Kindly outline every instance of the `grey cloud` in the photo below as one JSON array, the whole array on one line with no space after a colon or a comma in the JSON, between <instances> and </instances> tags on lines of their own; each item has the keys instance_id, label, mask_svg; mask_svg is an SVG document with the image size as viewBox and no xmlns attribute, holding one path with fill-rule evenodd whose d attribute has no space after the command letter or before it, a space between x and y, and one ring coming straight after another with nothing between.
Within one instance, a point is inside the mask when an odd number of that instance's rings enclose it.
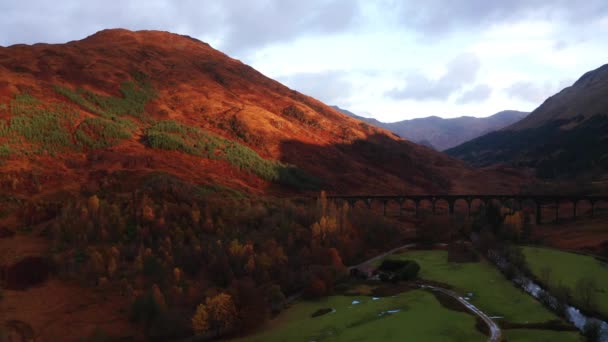
<instances>
[{"instance_id":1,"label":"grey cloud","mask_svg":"<svg viewBox=\"0 0 608 342\"><path fill-rule=\"evenodd\" d=\"M572 83L570 80L563 80L557 83L552 83L548 82L542 83L536 83L528 81L521 81L513 83L512 85L505 89L505 91L510 97L533 103L540 104L546 99Z\"/></svg>"},{"instance_id":2,"label":"grey cloud","mask_svg":"<svg viewBox=\"0 0 608 342\"><path fill-rule=\"evenodd\" d=\"M245 53L253 48L259 48L273 43L288 41L304 35L313 34L331 34L345 30L354 24L359 12L358 2L346 0L264 0L260 1L238 0L227 1L195 0L172 1L168 0L131 0L109 5L107 1L95 0L85 2L74 0L66 0L59 2L51 2L40 0L0 2L0 44L7 45L18 43L35 43L40 41L57 43L80 38L104 28L153 29L167 30L199 37L214 37L221 43L221 48L230 53Z\"/></svg>"},{"instance_id":3,"label":"grey cloud","mask_svg":"<svg viewBox=\"0 0 608 342\"><path fill-rule=\"evenodd\" d=\"M492 92L492 88L486 84L479 84L465 91L456 101L458 103L463 104L483 101L489 98Z\"/></svg>"},{"instance_id":4,"label":"grey cloud","mask_svg":"<svg viewBox=\"0 0 608 342\"><path fill-rule=\"evenodd\" d=\"M304 34L312 34L316 33L329 34L342 31L350 27L358 12L358 3L347 0L337 0L333 1L323 0L308 1L294 0L280 0L266 1L262 7L258 1L240 0L237 6L232 5L225 8L227 14L225 22L229 28L226 38L226 46L229 51L236 49L244 49L262 46L272 42L286 41Z\"/></svg>"},{"instance_id":5,"label":"grey cloud","mask_svg":"<svg viewBox=\"0 0 608 342\"><path fill-rule=\"evenodd\" d=\"M346 74L340 71L328 71L319 73L300 73L277 77L279 81L307 95L311 96L329 104L342 103L347 100L353 91L352 85L347 79Z\"/></svg>"},{"instance_id":6,"label":"grey cloud","mask_svg":"<svg viewBox=\"0 0 608 342\"><path fill-rule=\"evenodd\" d=\"M431 79L417 72L409 74L406 78L406 85L400 88L396 88L389 91L384 95L396 99L417 99L419 100L446 99L451 95L460 90L466 85L475 81L479 69L481 65L479 59L475 54L466 53L458 56L448 63L446 67L447 71L443 76L438 79Z\"/></svg>"},{"instance_id":7,"label":"grey cloud","mask_svg":"<svg viewBox=\"0 0 608 342\"><path fill-rule=\"evenodd\" d=\"M441 34L455 29L484 27L492 24L510 22L522 19L535 18L563 21L571 24L576 23L580 25L587 22L591 19L605 16L608 11L608 2L604 0L590 0L579 2L568 0L514 0L498 1L476 0L458 1L427 0L423 2L399 1L401 2L385 1L384 5L389 4L394 7L394 13L400 17L396 20L400 23L428 35Z\"/></svg>"}]
</instances>

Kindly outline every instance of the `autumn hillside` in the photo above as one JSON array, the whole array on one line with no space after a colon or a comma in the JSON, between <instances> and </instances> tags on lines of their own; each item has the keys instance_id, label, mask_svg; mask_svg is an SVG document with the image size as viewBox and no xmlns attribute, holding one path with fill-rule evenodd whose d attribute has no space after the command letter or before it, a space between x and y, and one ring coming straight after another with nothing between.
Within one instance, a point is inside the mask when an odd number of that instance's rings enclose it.
<instances>
[{"instance_id":1,"label":"autumn hillside","mask_svg":"<svg viewBox=\"0 0 608 342\"><path fill-rule=\"evenodd\" d=\"M348 117L314 99L294 91L195 39L165 32L147 31L134 32L117 29L101 31L82 40L57 45L41 44L0 47L0 172L2 192L31 196L62 191L96 191L101 187L123 183L132 185L151 172L167 173L192 183L232 188L251 193L290 193L323 189L341 193L448 192L489 190L513 191L514 177L494 172L482 174L465 166L462 162L398 138L385 131ZM479 181L499 178L503 181L489 187Z\"/></svg>"}]
</instances>

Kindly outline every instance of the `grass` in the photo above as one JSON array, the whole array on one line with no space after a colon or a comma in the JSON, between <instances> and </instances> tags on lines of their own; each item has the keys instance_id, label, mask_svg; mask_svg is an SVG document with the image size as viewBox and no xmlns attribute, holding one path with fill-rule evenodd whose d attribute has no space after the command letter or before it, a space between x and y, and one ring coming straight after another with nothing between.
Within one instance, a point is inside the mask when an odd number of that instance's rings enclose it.
<instances>
[{"instance_id":1,"label":"grass","mask_svg":"<svg viewBox=\"0 0 608 342\"><path fill-rule=\"evenodd\" d=\"M576 290L577 283L580 279L592 277L598 287L598 291L596 291L597 300L595 302L598 311L604 316L608 317L608 265L604 264L592 257L552 249L535 247L522 247L529 268L532 273L543 282L547 281L542 275L547 270L551 270L548 279L548 285L550 292L560 285L569 288L572 295L573 303L580 306L581 302L580 297Z\"/></svg>"},{"instance_id":2,"label":"grass","mask_svg":"<svg viewBox=\"0 0 608 342\"><path fill-rule=\"evenodd\" d=\"M472 291L473 295L471 302L490 316L499 316L512 323L539 323L559 318L530 296L517 288L489 263L485 261L477 263L447 263L447 251L409 251L408 252L391 256L391 258L414 259L421 265L420 278L450 284L458 293L465 294Z\"/></svg>"},{"instance_id":3,"label":"grass","mask_svg":"<svg viewBox=\"0 0 608 342\"><path fill-rule=\"evenodd\" d=\"M449 310L442 307L432 294L421 290L415 290L392 297L385 297L374 301L371 297L333 296L319 301L298 303L281 315L276 322L269 323L274 327L242 340L244 341L436 341L484 341L488 338L475 328L476 321L474 317L465 313ZM321 308L335 308L336 312L313 318L310 315ZM402 310L397 313L378 315L382 312L397 309ZM352 300L359 300L360 304L352 305Z\"/></svg>"},{"instance_id":4,"label":"grass","mask_svg":"<svg viewBox=\"0 0 608 342\"><path fill-rule=\"evenodd\" d=\"M211 159L224 160L237 167L257 175L266 180L281 183L303 189L317 189L320 182L298 168L275 161L262 158L252 149L242 144L224 138L198 128L184 125L170 120L157 122L146 131L146 137L149 147L182 152Z\"/></svg>"},{"instance_id":5,"label":"grass","mask_svg":"<svg viewBox=\"0 0 608 342\"><path fill-rule=\"evenodd\" d=\"M529 342L559 342L580 341L584 341L584 339L578 332L560 331L537 330L529 329L513 329L511 330L503 330L503 338L508 341Z\"/></svg>"}]
</instances>

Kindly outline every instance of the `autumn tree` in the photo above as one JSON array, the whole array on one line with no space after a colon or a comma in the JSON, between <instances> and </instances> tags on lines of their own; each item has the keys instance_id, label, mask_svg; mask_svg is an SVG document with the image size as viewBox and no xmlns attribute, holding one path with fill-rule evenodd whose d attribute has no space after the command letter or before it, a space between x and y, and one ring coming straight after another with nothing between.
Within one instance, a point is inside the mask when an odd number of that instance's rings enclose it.
<instances>
[{"instance_id":1,"label":"autumn tree","mask_svg":"<svg viewBox=\"0 0 608 342\"><path fill-rule=\"evenodd\" d=\"M209 315L206 307L204 304L200 304L197 308L193 317L192 318L192 329L196 335L201 335L207 332L209 328Z\"/></svg>"},{"instance_id":2,"label":"autumn tree","mask_svg":"<svg viewBox=\"0 0 608 342\"><path fill-rule=\"evenodd\" d=\"M221 292L220 294L207 298L204 304L202 303L198 306L192 318L192 329L198 336L212 330L218 335L232 328L236 321L237 313L231 296Z\"/></svg>"}]
</instances>

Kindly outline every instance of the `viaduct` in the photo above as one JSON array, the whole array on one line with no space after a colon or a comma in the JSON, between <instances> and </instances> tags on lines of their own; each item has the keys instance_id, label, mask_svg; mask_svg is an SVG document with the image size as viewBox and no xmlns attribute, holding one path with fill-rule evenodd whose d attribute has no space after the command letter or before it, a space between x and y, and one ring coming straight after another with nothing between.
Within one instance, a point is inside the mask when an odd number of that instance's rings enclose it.
<instances>
[{"instance_id":1,"label":"viaduct","mask_svg":"<svg viewBox=\"0 0 608 342\"><path fill-rule=\"evenodd\" d=\"M608 195L518 195L468 195L359 195L328 195L326 199L333 200L342 200L347 202L352 206L360 201L366 204L370 209L374 201L382 203L384 215L386 215L386 207L391 202L396 202L401 210L407 201L412 201L415 206L416 217L418 214L418 210L422 201L427 201L431 203L433 214L436 210L436 206L439 201L443 201L447 202L450 215L453 215L456 202L463 201L467 204L469 217L471 214L471 208L473 201L478 200L487 205L493 201L499 201L501 204L516 203L521 207L526 203L533 202L536 208L536 224L542 224L542 205L555 204L555 220L559 221L559 207L560 203L569 202L573 204L573 217L576 218L577 214L577 207L580 202L587 201L591 207L591 215L593 217L595 206L598 202L603 201L608 202Z\"/></svg>"}]
</instances>

